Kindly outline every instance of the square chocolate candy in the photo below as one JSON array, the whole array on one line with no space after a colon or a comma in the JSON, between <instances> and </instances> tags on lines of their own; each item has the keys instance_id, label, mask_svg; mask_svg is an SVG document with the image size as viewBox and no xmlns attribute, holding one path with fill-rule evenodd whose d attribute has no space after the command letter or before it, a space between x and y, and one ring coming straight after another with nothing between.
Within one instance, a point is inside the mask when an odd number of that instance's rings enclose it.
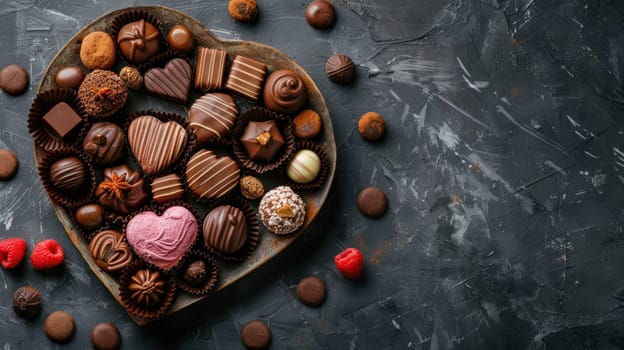
<instances>
[{"instance_id":1,"label":"square chocolate candy","mask_svg":"<svg viewBox=\"0 0 624 350\"><path fill-rule=\"evenodd\" d=\"M226 89L250 100L254 102L258 99L266 73L267 65L252 59L238 55L233 61L226 84Z\"/></svg>"},{"instance_id":2,"label":"square chocolate candy","mask_svg":"<svg viewBox=\"0 0 624 350\"><path fill-rule=\"evenodd\" d=\"M75 112L71 106L64 102L61 102L57 104L44 115L43 120L50 128L55 135L63 139L79 126L82 121L81 117Z\"/></svg>"},{"instance_id":3,"label":"square chocolate candy","mask_svg":"<svg viewBox=\"0 0 624 350\"><path fill-rule=\"evenodd\" d=\"M220 90L222 88L227 58L227 54L225 51L200 47L198 49L195 76L195 83L194 85L196 89L204 92Z\"/></svg>"}]
</instances>

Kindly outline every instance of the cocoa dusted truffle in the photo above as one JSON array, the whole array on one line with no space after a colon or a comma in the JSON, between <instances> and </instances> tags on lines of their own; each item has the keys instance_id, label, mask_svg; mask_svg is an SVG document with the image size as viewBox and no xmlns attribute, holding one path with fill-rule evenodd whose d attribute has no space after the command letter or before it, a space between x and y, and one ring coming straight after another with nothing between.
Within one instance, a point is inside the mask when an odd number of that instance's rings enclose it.
<instances>
[{"instance_id":1,"label":"cocoa dusted truffle","mask_svg":"<svg viewBox=\"0 0 624 350\"><path fill-rule=\"evenodd\" d=\"M241 138L241 142L251 159L264 162L270 162L278 151L281 149L285 142L274 119L263 122L257 122L253 121L248 124Z\"/></svg>"},{"instance_id":2,"label":"cocoa dusted truffle","mask_svg":"<svg viewBox=\"0 0 624 350\"><path fill-rule=\"evenodd\" d=\"M238 21L247 22L251 22L255 20L258 14L258 9L257 5L256 0L230 0L228 7L228 12L232 18Z\"/></svg>"},{"instance_id":3,"label":"cocoa dusted truffle","mask_svg":"<svg viewBox=\"0 0 624 350\"><path fill-rule=\"evenodd\" d=\"M74 156L70 156L59 159L50 165L49 174L51 183L59 192L66 192L71 194L75 194L82 190L88 181L87 176L87 168L80 158Z\"/></svg>"},{"instance_id":4,"label":"cocoa dusted truffle","mask_svg":"<svg viewBox=\"0 0 624 350\"><path fill-rule=\"evenodd\" d=\"M98 184L95 194L100 204L121 214L127 214L131 211L141 206L149 198L149 192L146 191L144 180L138 171L132 169L125 164L104 169L104 180Z\"/></svg>"},{"instance_id":5,"label":"cocoa dusted truffle","mask_svg":"<svg viewBox=\"0 0 624 350\"><path fill-rule=\"evenodd\" d=\"M16 290L13 295L12 299L12 303L13 309L17 316L24 319L31 319L37 315L38 315L41 310L42 306L41 296L40 292L36 289L27 285Z\"/></svg>"},{"instance_id":6,"label":"cocoa dusted truffle","mask_svg":"<svg viewBox=\"0 0 624 350\"><path fill-rule=\"evenodd\" d=\"M352 82L354 77L355 72L355 68L353 62L349 56L342 54L338 54L330 57L326 62L326 73L330 80L334 82L339 84L346 85Z\"/></svg>"},{"instance_id":7,"label":"cocoa dusted truffle","mask_svg":"<svg viewBox=\"0 0 624 350\"><path fill-rule=\"evenodd\" d=\"M266 80L263 91L263 100L265 107L281 114L289 115L293 114L301 109L307 101L307 88L297 74L289 70L278 70L271 73Z\"/></svg>"},{"instance_id":8,"label":"cocoa dusted truffle","mask_svg":"<svg viewBox=\"0 0 624 350\"><path fill-rule=\"evenodd\" d=\"M142 19L137 21L126 24L119 31L117 37L117 41L122 56L132 63L136 64L140 64L145 62L155 55L160 49L160 32L154 25Z\"/></svg>"},{"instance_id":9,"label":"cocoa dusted truffle","mask_svg":"<svg viewBox=\"0 0 624 350\"><path fill-rule=\"evenodd\" d=\"M124 133L119 126L110 122L95 122L87 133L83 141L83 148L86 154L93 159L95 164L99 164L106 165L114 163L120 160L124 154L124 147L125 143L124 138Z\"/></svg>"},{"instance_id":10,"label":"cocoa dusted truffle","mask_svg":"<svg viewBox=\"0 0 624 350\"><path fill-rule=\"evenodd\" d=\"M261 217L263 223L268 230L276 234L286 234L294 232L303 225L305 217L305 205L301 197L297 194L288 186L278 186L264 195L259 206L259 210Z\"/></svg>"},{"instance_id":11,"label":"cocoa dusted truffle","mask_svg":"<svg viewBox=\"0 0 624 350\"><path fill-rule=\"evenodd\" d=\"M86 111L89 115L97 119L108 117L116 112L124 106L126 102L128 94L126 84L118 75L113 72L104 70L94 70L85 77L78 91L78 96Z\"/></svg>"}]
</instances>

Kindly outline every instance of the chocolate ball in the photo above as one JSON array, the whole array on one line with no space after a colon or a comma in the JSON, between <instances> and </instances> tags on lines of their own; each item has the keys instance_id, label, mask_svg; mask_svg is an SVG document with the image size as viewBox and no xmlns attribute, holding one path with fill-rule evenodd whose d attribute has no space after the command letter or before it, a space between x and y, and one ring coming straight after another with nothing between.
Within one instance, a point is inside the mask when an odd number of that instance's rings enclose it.
<instances>
[{"instance_id":1,"label":"chocolate ball","mask_svg":"<svg viewBox=\"0 0 624 350\"><path fill-rule=\"evenodd\" d=\"M61 192L66 192L71 194L75 194L82 190L87 182L87 169L82 160L74 156L71 156L63 158L56 161L50 166L49 173L51 182L54 187Z\"/></svg>"},{"instance_id":2,"label":"chocolate ball","mask_svg":"<svg viewBox=\"0 0 624 350\"><path fill-rule=\"evenodd\" d=\"M158 29L151 23L143 19L129 23L123 26L119 31L117 37L117 41L121 54L130 62L136 64L140 64L145 62L159 52L160 48L160 40L159 42L160 33Z\"/></svg>"},{"instance_id":3,"label":"chocolate ball","mask_svg":"<svg viewBox=\"0 0 624 350\"><path fill-rule=\"evenodd\" d=\"M37 315L38 315L41 310L42 306L41 296L39 291L32 287L28 286L24 286L16 290L13 295L12 299L12 303L13 309L17 316L24 319L31 319Z\"/></svg>"},{"instance_id":4,"label":"chocolate ball","mask_svg":"<svg viewBox=\"0 0 624 350\"><path fill-rule=\"evenodd\" d=\"M349 56L342 54L331 56L326 62L326 73L330 80L334 82L339 84L346 85L352 82L354 77L355 71L354 63Z\"/></svg>"},{"instance_id":5,"label":"chocolate ball","mask_svg":"<svg viewBox=\"0 0 624 350\"><path fill-rule=\"evenodd\" d=\"M358 122L358 130L361 135L365 140L370 141L376 141L382 138L384 134L384 120L382 116L375 112L367 112L361 116Z\"/></svg>"},{"instance_id":6,"label":"chocolate ball","mask_svg":"<svg viewBox=\"0 0 624 350\"><path fill-rule=\"evenodd\" d=\"M170 47L174 50L183 52L188 53L192 51L195 47L195 43L194 36L186 26L182 25L176 25L169 29L169 32L167 36L167 41Z\"/></svg>"},{"instance_id":7,"label":"chocolate ball","mask_svg":"<svg viewBox=\"0 0 624 350\"><path fill-rule=\"evenodd\" d=\"M243 248L247 240L247 223L245 215L240 209L229 205L223 205L211 210L206 216L203 223L203 232L204 240L207 246L223 254L233 254Z\"/></svg>"},{"instance_id":8,"label":"chocolate ball","mask_svg":"<svg viewBox=\"0 0 624 350\"><path fill-rule=\"evenodd\" d=\"M203 260L197 260L189 264L184 272L183 277L185 281L194 286L197 286L203 284L208 276L206 265Z\"/></svg>"},{"instance_id":9,"label":"chocolate ball","mask_svg":"<svg viewBox=\"0 0 624 350\"><path fill-rule=\"evenodd\" d=\"M235 20L245 22L250 22L254 21L257 17L258 13L258 9L257 5L256 0L230 0L228 6L228 11L231 17Z\"/></svg>"},{"instance_id":10,"label":"chocolate ball","mask_svg":"<svg viewBox=\"0 0 624 350\"><path fill-rule=\"evenodd\" d=\"M68 66L61 69L56 73L55 77L55 81L56 85L60 88L65 88L76 89L79 87L85 76L85 75L81 68L77 66Z\"/></svg>"},{"instance_id":11,"label":"chocolate ball","mask_svg":"<svg viewBox=\"0 0 624 350\"><path fill-rule=\"evenodd\" d=\"M295 72L287 70L279 70L272 72L267 78L263 90L263 100L264 104L267 108L279 113L287 115L293 114L301 109L307 101L307 87Z\"/></svg>"},{"instance_id":12,"label":"chocolate ball","mask_svg":"<svg viewBox=\"0 0 624 350\"><path fill-rule=\"evenodd\" d=\"M319 135L321 131L322 125L322 120L319 114L312 110L306 109L297 114L293 119L293 131L295 135L300 138L308 139L313 138Z\"/></svg>"},{"instance_id":13,"label":"chocolate ball","mask_svg":"<svg viewBox=\"0 0 624 350\"><path fill-rule=\"evenodd\" d=\"M318 29L326 29L330 28L333 24L335 19L335 11L333 6L330 2L323 0L314 0L307 6L306 11L306 18L309 24L314 27Z\"/></svg>"},{"instance_id":14,"label":"chocolate ball","mask_svg":"<svg viewBox=\"0 0 624 350\"><path fill-rule=\"evenodd\" d=\"M104 211L101 205L95 204L86 204L77 209L75 213L75 218L78 224L83 228L87 230L94 230L102 226L104 219Z\"/></svg>"},{"instance_id":15,"label":"chocolate ball","mask_svg":"<svg viewBox=\"0 0 624 350\"><path fill-rule=\"evenodd\" d=\"M133 90L139 90L142 88L144 81L143 77L138 69L134 67L130 66L125 66L120 70L119 77L126 83L127 87Z\"/></svg>"},{"instance_id":16,"label":"chocolate ball","mask_svg":"<svg viewBox=\"0 0 624 350\"><path fill-rule=\"evenodd\" d=\"M28 89L30 81L29 74L27 70L21 66L17 64L10 64L2 69L0 72L0 89L6 93L12 95L19 95L23 93Z\"/></svg>"},{"instance_id":17,"label":"chocolate ball","mask_svg":"<svg viewBox=\"0 0 624 350\"><path fill-rule=\"evenodd\" d=\"M288 178L297 183L303 184L312 182L319 174L321 167L321 161L319 156L314 152L308 149L304 149L297 152L290 161L287 166L286 170Z\"/></svg>"}]
</instances>

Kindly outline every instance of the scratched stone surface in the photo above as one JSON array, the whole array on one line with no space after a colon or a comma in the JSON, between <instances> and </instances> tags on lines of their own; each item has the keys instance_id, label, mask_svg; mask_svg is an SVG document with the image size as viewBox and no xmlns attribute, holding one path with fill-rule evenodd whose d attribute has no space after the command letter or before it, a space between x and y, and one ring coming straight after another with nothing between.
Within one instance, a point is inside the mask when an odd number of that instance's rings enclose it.
<instances>
[{"instance_id":1,"label":"scratched stone surface","mask_svg":"<svg viewBox=\"0 0 624 350\"><path fill-rule=\"evenodd\" d=\"M16 98L0 93L0 146L15 150L21 162L16 179L0 183L0 237L24 236L30 249L42 238L55 237L66 249L66 267L54 273L36 273L26 261L16 271L0 270L0 347L4 349L89 348L89 332L97 322L114 322L122 333L124 349L240 349L240 326L252 319L266 320L273 332L272 349L624 349L624 19L623 1L447 0L334 0L339 17L332 30L314 31L304 20L305 1L260 1L261 14L256 24L235 23L227 16L227 1L169 1L165 3L199 19L220 38L253 40L276 47L297 60L310 73L325 96L334 122L339 162L332 193L316 222L290 249L251 276L199 306L139 329L88 269L58 223L37 175L25 119L40 78L55 52L86 23L111 10L156 1L50 0L0 0L0 66L18 62L27 68L33 78L28 92ZM51 343L42 332L45 315L58 309L70 311L78 323L74 339L63 347ZM10 307L12 291L28 283L43 292L43 313L30 323L17 318ZM377 185L388 193L390 206L384 217L373 221L360 215L354 201L361 187ZM322 307L308 308L297 301L294 289L300 277L316 273L327 281L328 297ZM357 79L345 88L331 83L324 75L324 61L333 53L348 53L357 65ZM349 245L361 249L366 257L365 275L357 282L345 280L333 267L333 256ZM375 110L385 117L388 133L380 143L367 143L357 133L356 124L360 114Z\"/></svg>"}]
</instances>

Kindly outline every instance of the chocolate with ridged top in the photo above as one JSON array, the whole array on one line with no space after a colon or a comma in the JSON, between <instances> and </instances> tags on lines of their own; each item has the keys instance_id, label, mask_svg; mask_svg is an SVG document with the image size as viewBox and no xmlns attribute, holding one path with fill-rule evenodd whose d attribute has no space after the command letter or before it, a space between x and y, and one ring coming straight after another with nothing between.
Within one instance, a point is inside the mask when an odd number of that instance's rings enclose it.
<instances>
[{"instance_id":1,"label":"chocolate with ridged top","mask_svg":"<svg viewBox=\"0 0 624 350\"><path fill-rule=\"evenodd\" d=\"M221 50L202 47L198 48L195 71L195 89L203 91L211 91L220 90L222 87L227 59L227 53Z\"/></svg>"},{"instance_id":2,"label":"chocolate with ridged top","mask_svg":"<svg viewBox=\"0 0 624 350\"><path fill-rule=\"evenodd\" d=\"M272 72L267 78L263 90L263 102L266 107L281 114L290 115L295 113L301 109L305 104L307 100L307 88L297 74L289 70L279 70Z\"/></svg>"},{"instance_id":3,"label":"chocolate with ridged top","mask_svg":"<svg viewBox=\"0 0 624 350\"><path fill-rule=\"evenodd\" d=\"M130 298L138 304L144 307L150 307L158 304L162 302L165 296L166 288L166 282L158 271L151 270L146 268L138 271L131 277L128 287L130 294Z\"/></svg>"},{"instance_id":4,"label":"chocolate with ridged top","mask_svg":"<svg viewBox=\"0 0 624 350\"><path fill-rule=\"evenodd\" d=\"M165 203L169 201L178 200L182 198L184 193L184 189L181 178L176 174L171 174L160 177L153 180L151 186L153 199L159 204Z\"/></svg>"},{"instance_id":5,"label":"chocolate with ridged top","mask_svg":"<svg viewBox=\"0 0 624 350\"><path fill-rule=\"evenodd\" d=\"M80 158L73 156L68 156L55 161L50 167L49 172L52 185L61 192L66 192L70 194L76 194L82 190L88 181L87 177L88 175L86 166Z\"/></svg>"},{"instance_id":6,"label":"chocolate with ridged top","mask_svg":"<svg viewBox=\"0 0 624 350\"><path fill-rule=\"evenodd\" d=\"M122 269L132 262L132 253L127 242L124 238L123 234L115 230L105 230L96 234L89 243L89 251L96 264L105 271L111 273L121 272Z\"/></svg>"},{"instance_id":7,"label":"chocolate with ridged top","mask_svg":"<svg viewBox=\"0 0 624 350\"><path fill-rule=\"evenodd\" d=\"M41 310L42 306L41 296L40 292L36 289L27 285L16 290L13 295L12 300L12 306L14 311L18 317L25 319L31 319L37 315L38 315Z\"/></svg>"},{"instance_id":8,"label":"chocolate with ridged top","mask_svg":"<svg viewBox=\"0 0 624 350\"><path fill-rule=\"evenodd\" d=\"M64 102L61 102L57 104L44 115L42 119L49 127L52 132L61 139L65 139L70 134L80 125L82 121L81 117L77 114L71 106Z\"/></svg>"},{"instance_id":9,"label":"chocolate with ridged top","mask_svg":"<svg viewBox=\"0 0 624 350\"><path fill-rule=\"evenodd\" d=\"M196 135L199 142L206 142L212 137L218 137L223 138L229 134L233 126L238 114L238 108L233 98L229 95L222 93L209 93L196 100L189 110L189 119L191 128L195 130Z\"/></svg>"},{"instance_id":10,"label":"chocolate with ridged top","mask_svg":"<svg viewBox=\"0 0 624 350\"><path fill-rule=\"evenodd\" d=\"M351 83L354 77L355 71L354 63L349 56L342 54L338 54L330 57L326 62L326 73L330 80L336 83L344 85Z\"/></svg>"},{"instance_id":11,"label":"chocolate with ridged top","mask_svg":"<svg viewBox=\"0 0 624 350\"><path fill-rule=\"evenodd\" d=\"M142 18L141 20L129 23L123 26L119 31L117 37L117 41L121 55L125 57L129 62L136 64L140 64L145 62L155 55L160 49L160 32L154 25Z\"/></svg>"},{"instance_id":12,"label":"chocolate with ridged top","mask_svg":"<svg viewBox=\"0 0 624 350\"><path fill-rule=\"evenodd\" d=\"M193 155L189 160L186 167L186 182L193 193L201 199L213 199L221 197L234 189L238 183L240 176L240 169L234 160L228 156L219 157L209 150L203 149Z\"/></svg>"},{"instance_id":13,"label":"chocolate with ridged top","mask_svg":"<svg viewBox=\"0 0 624 350\"><path fill-rule=\"evenodd\" d=\"M204 241L208 247L212 248L223 254L232 254L238 251L244 246L247 239L247 226L245 214L239 209L230 205L224 205L211 210L206 216L203 223L203 231Z\"/></svg>"},{"instance_id":14,"label":"chocolate with ridged top","mask_svg":"<svg viewBox=\"0 0 624 350\"><path fill-rule=\"evenodd\" d=\"M144 86L148 92L159 97L170 100L174 102L184 104L188 101L189 97L192 80L192 67L187 61L181 58L174 58L167 63L164 68L152 68L147 71L144 76Z\"/></svg>"},{"instance_id":15,"label":"chocolate with ridged top","mask_svg":"<svg viewBox=\"0 0 624 350\"><path fill-rule=\"evenodd\" d=\"M225 85L226 89L232 92L248 99L254 102L258 100L263 83L267 68L266 65L253 59L239 55L235 57L232 63L229 76Z\"/></svg>"},{"instance_id":16,"label":"chocolate with ridged top","mask_svg":"<svg viewBox=\"0 0 624 350\"><path fill-rule=\"evenodd\" d=\"M274 119L269 121L259 122L249 122L241 138L241 142L248 154L250 158L256 161L266 162L270 162L278 151L281 149L285 142Z\"/></svg>"},{"instance_id":17,"label":"chocolate with ridged top","mask_svg":"<svg viewBox=\"0 0 624 350\"><path fill-rule=\"evenodd\" d=\"M124 164L104 169L104 180L98 184L95 194L100 204L121 214L126 214L139 207L149 198L149 194L146 190L144 180L140 173Z\"/></svg>"},{"instance_id":18,"label":"chocolate with ridged top","mask_svg":"<svg viewBox=\"0 0 624 350\"><path fill-rule=\"evenodd\" d=\"M83 141L83 148L86 154L93 159L95 164L99 164L106 165L114 163L120 160L124 154L124 148L125 142L124 137L124 133L118 125L110 122L95 122L87 133Z\"/></svg>"}]
</instances>

